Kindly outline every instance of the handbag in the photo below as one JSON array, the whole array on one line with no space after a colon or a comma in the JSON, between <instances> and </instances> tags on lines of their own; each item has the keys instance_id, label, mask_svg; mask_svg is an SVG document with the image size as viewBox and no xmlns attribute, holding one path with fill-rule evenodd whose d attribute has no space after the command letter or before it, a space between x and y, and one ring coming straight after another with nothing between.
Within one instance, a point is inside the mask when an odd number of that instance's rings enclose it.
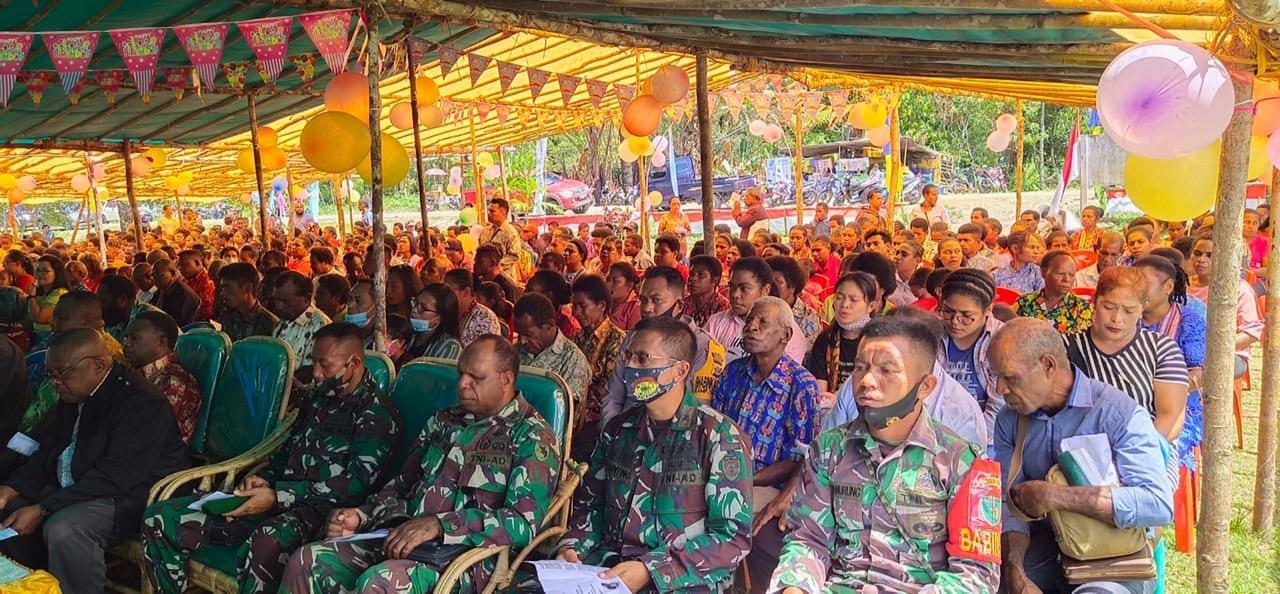
<instances>
[{"instance_id":1,"label":"handbag","mask_svg":"<svg viewBox=\"0 0 1280 594\"><path fill-rule=\"evenodd\" d=\"M1155 567L1145 528L1120 528L1082 514L1058 510L1047 514L1063 559L1064 568L1072 566L1077 574L1090 574L1092 570L1107 571L1109 566L1123 559L1133 573L1147 574L1148 565L1152 578L1139 579L1154 579ZM1007 490L1022 470L1023 450L1031 419L1019 414L1017 434L1004 499L1015 517L1027 522L1045 519L1029 517L1017 507ZM1045 480L1060 485L1069 485L1059 466L1055 465L1049 469Z\"/></svg>"}]
</instances>

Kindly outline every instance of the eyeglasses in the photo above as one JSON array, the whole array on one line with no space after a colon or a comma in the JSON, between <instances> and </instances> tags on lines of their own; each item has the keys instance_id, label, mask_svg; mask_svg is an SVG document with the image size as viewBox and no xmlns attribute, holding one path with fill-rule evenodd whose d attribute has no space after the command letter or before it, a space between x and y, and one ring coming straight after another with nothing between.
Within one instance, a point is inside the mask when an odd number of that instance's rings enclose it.
<instances>
[{"instance_id":1,"label":"eyeglasses","mask_svg":"<svg viewBox=\"0 0 1280 594\"><path fill-rule=\"evenodd\" d=\"M643 352L627 351L623 351L622 358L625 365L636 367L645 368L650 367L652 363L659 361L676 361L673 358L659 355L652 355Z\"/></svg>"},{"instance_id":2,"label":"eyeglasses","mask_svg":"<svg viewBox=\"0 0 1280 594\"><path fill-rule=\"evenodd\" d=\"M978 314L966 311L957 311L945 306L940 306L937 311L941 319L949 321L958 317L962 323L972 323L978 319Z\"/></svg>"},{"instance_id":3,"label":"eyeglasses","mask_svg":"<svg viewBox=\"0 0 1280 594\"><path fill-rule=\"evenodd\" d=\"M50 368L46 370L46 376L49 380L60 383L65 382L66 376L72 372L86 360L100 358L95 355L88 355L82 357L74 362L60 369L54 369Z\"/></svg>"}]
</instances>

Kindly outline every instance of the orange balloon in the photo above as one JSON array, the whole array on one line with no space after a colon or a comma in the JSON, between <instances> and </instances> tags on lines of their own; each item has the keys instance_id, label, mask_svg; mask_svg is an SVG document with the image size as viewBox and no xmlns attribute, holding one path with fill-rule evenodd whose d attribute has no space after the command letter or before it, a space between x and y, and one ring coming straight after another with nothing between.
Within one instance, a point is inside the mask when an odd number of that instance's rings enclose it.
<instances>
[{"instance_id":1,"label":"orange balloon","mask_svg":"<svg viewBox=\"0 0 1280 594\"><path fill-rule=\"evenodd\" d=\"M247 148L240 151L237 156L237 166L241 171L251 174L255 172L255 165L253 151L251 148Z\"/></svg>"},{"instance_id":2,"label":"orange balloon","mask_svg":"<svg viewBox=\"0 0 1280 594\"><path fill-rule=\"evenodd\" d=\"M19 188L15 187L8 190L8 199L11 206L19 204L26 198L26 194Z\"/></svg>"},{"instance_id":3,"label":"orange balloon","mask_svg":"<svg viewBox=\"0 0 1280 594\"><path fill-rule=\"evenodd\" d=\"M263 126L258 128L258 134L259 144L261 148L271 148L276 146L278 141L278 134L272 127Z\"/></svg>"},{"instance_id":4,"label":"orange balloon","mask_svg":"<svg viewBox=\"0 0 1280 594\"><path fill-rule=\"evenodd\" d=\"M1280 82L1260 79L1255 79L1253 99L1256 109L1254 114L1252 136L1268 136L1273 132L1280 128Z\"/></svg>"},{"instance_id":5,"label":"orange balloon","mask_svg":"<svg viewBox=\"0 0 1280 594\"><path fill-rule=\"evenodd\" d=\"M419 75L415 80L415 84L417 96L417 101L420 106L435 103L440 97L437 85L431 78Z\"/></svg>"},{"instance_id":6,"label":"orange balloon","mask_svg":"<svg viewBox=\"0 0 1280 594\"><path fill-rule=\"evenodd\" d=\"M656 132L662 118L662 104L651 95L641 95L631 102L623 114L623 127L634 136L648 136Z\"/></svg>"},{"instance_id":7,"label":"orange balloon","mask_svg":"<svg viewBox=\"0 0 1280 594\"><path fill-rule=\"evenodd\" d=\"M674 104L687 96L689 90L690 83L688 74L682 69L668 64L659 69L652 79L653 96L664 104Z\"/></svg>"},{"instance_id":8,"label":"orange balloon","mask_svg":"<svg viewBox=\"0 0 1280 594\"><path fill-rule=\"evenodd\" d=\"M441 109L434 105L423 105L419 107L419 119L420 125L424 128L432 128L437 127L443 124L445 115Z\"/></svg>"},{"instance_id":9,"label":"orange balloon","mask_svg":"<svg viewBox=\"0 0 1280 594\"><path fill-rule=\"evenodd\" d=\"M390 120L393 126L402 130L408 130L412 128L412 106L407 102L401 102L393 106L390 111Z\"/></svg>"},{"instance_id":10,"label":"orange balloon","mask_svg":"<svg viewBox=\"0 0 1280 594\"><path fill-rule=\"evenodd\" d=\"M334 77L327 86L324 92L324 102L327 110L348 113L367 123L369 115L369 80L363 75L349 70Z\"/></svg>"},{"instance_id":11,"label":"orange balloon","mask_svg":"<svg viewBox=\"0 0 1280 594\"><path fill-rule=\"evenodd\" d=\"M343 173L352 169L369 153L371 138L369 127L350 114L339 112L325 112L312 117L304 127L299 138L299 150L311 166L320 171L328 173Z\"/></svg>"},{"instance_id":12,"label":"orange balloon","mask_svg":"<svg viewBox=\"0 0 1280 594\"><path fill-rule=\"evenodd\" d=\"M273 171L283 169L287 166L287 157L283 150L278 147L269 147L261 150L261 160L264 171Z\"/></svg>"}]
</instances>

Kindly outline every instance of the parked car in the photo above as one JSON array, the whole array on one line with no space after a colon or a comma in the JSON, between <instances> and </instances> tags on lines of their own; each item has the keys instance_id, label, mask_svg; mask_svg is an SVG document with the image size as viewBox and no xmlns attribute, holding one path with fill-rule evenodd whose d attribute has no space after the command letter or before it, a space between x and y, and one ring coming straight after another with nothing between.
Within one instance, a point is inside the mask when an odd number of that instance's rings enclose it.
<instances>
[{"instance_id":1,"label":"parked car","mask_svg":"<svg viewBox=\"0 0 1280 594\"><path fill-rule=\"evenodd\" d=\"M702 194L701 180L690 156L678 156L668 160L667 166L660 168L650 168L647 188L650 192L657 191L663 195L662 203L653 205L652 209L662 211L666 210L670 197L677 195L685 202L700 203ZM733 192L741 192L758 184L753 176L731 176L729 177L716 177L712 179L713 192L717 206L726 201Z\"/></svg>"},{"instance_id":2,"label":"parked car","mask_svg":"<svg viewBox=\"0 0 1280 594\"><path fill-rule=\"evenodd\" d=\"M572 211L579 214L585 214L594 203L594 192L588 185L580 181L566 178L554 173L548 173L544 175L545 191L545 197L555 201L566 211Z\"/></svg>"}]
</instances>

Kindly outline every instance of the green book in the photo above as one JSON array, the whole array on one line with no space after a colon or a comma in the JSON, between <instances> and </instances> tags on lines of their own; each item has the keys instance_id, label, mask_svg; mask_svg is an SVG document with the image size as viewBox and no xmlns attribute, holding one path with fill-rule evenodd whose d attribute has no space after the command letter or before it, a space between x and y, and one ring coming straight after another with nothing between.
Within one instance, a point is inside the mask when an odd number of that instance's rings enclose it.
<instances>
[{"instance_id":1,"label":"green book","mask_svg":"<svg viewBox=\"0 0 1280 594\"><path fill-rule=\"evenodd\" d=\"M1071 451L1064 451L1059 458L1059 467L1068 482L1070 486L1091 486L1091 484L1076 458Z\"/></svg>"}]
</instances>

